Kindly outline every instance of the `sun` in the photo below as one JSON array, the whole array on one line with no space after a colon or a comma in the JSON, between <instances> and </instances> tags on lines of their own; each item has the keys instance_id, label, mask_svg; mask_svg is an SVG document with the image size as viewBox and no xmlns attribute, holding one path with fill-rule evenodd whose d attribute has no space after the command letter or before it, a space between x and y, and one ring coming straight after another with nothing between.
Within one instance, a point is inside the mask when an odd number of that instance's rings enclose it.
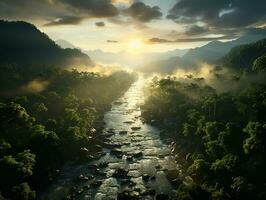
<instances>
[{"instance_id":1,"label":"sun","mask_svg":"<svg viewBox=\"0 0 266 200\"><path fill-rule=\"evenodd\" d=\"M141 39L135 38L130 40L129 41L129 47L133 50L137 50L141 49L141 48L143 44Z\"/></svg>"}]
</instances>

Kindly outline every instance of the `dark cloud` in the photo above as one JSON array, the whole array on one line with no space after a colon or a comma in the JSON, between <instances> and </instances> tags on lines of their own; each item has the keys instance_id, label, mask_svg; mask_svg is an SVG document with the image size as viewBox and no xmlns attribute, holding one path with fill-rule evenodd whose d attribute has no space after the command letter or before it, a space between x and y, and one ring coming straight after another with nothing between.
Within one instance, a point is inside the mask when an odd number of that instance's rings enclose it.
<instances>
[{"instance_id":1,"label":"dark cloud","mask_svg":"<svg viewBox=\"0 0 266 200\"><path fill-rule=\"evenodd\" d=\"M115 40L107 40L107 43L119 43L119 41Z\"/></svg>"},{"instance_id":2,"label":"dark cloud","mask_svg":"<svg viewBox=\"0 0 266 200\"><path fill-rule=\"evenodd\" d=\"M66 16L59 18L48 23L43 26L51 26L66 25L76 25L81 23L84 18L80 17L70 16Z\"/></svg>"},{"instance_id":3,"label":"dark cloud","mask_svg":"<svg viewBox=\"0 0 266 200\"><path fill-rule=\"evenodd\" d=\"M196 42L200 42L211 41L218 40L229 39L229 37L231 38L231 36L221 36L222 37L204 37L188 38L181 38L173 40L166 39L160 38L152 38L147 41L147 44L152 44L169 43L179 43Z\"/></svg>"},{"instance_id":4,"label":"dark cloud","mask_svg":"<svg viewBox=\"0 0 266 200\"><path fill-rule=\"evenodd\" d=\"M185 34L190 36L197 35L205 34L209 32L209 28L201 26L195 25L191 25L193 26L189 26L186 31Z\"/></svg>"},{"instance_id":5,"label":"dark cloud","mask_svg":"<svg viewBox=\"0 0 266 200\"><path fill-rule=\"evenodd\" d=\"M10 19L32 19L47 18L50 16L54 17L57 14L62 14L61 12L61 8L60 8L56 6L52 6L55 4L51 2L53 1L45 0L37 0L39 1L33 0L0 0L0 17Z\"/></svg>"},{"instance_id":6,"label":"dark cloud","mask_svg":"<svg viewBox=\"0 0 266 200\"><path fill-rule=\"evenodd\" d=\"M97 22L94 24L98 27L104 27L105 25L105 23L103 22Z\"/></svg>"},{"instance_id":7,"label":"dark cloud","mask_svg":"<svg viewBox=\"0 0 266 200\"><path fill-rule=\"evenodd\" d=\"M113 5L111 0L0 0L0 18L13 19L36 21L50 21L45 25L56 25L75 24L79 24L83 19L95 17L95 18L112 17L119 15L119 10Z\"/></svg>"},{"instance_id":8,"label":"dark cloud","mask_svg":"<svg viewBox=\"0 0 266 200\"><path fill-rule=\"evenodd\" d=\"M64 3L79 11L83 11L87 13L89 15L95 17L110 17L118 15L119 13L118 9L112 4L111 0L58 0L60 1L63 3Z\"/></svg>"},{"instance_id":9,"label":"dark cloud","mask_svg":"<svg viewBox=\"0 0 266 200\"><path fill-rule=\"evenodd\" d=\"M157 38L152 38L148 40L147 43L149 44L164 43L172 43L173 41L167 39Z\"/></svg>"},{"instance_id":10,"label":"dark cloud","mask_svg":"<svg viewBox=\"0 0 266 200\"><path fill-rule=\"evenodd\" d=\"M161 18L162 16L162 12L161 12L159 7L157 6L152 7L144 4L145 3L139 2L134 2L129 8L125 10L125 13L130 16L134 19L138 21L144 22L148 22L152 20Z\"/></svg>"},{"instance_id":11,"label":"dark cloud","mask_svg":"<svg viewBox=\"0 0 266 200\"><path fill-rule=\"evenodd\" d=\"M266 18L266 1L264 0L215 0L200 0L200 2L197 0L178 0L174 6L169 12L168 18L173 20L178 23L193 24L197 22L201 22L214 29L235 29L236 32L239 28L243 28L265 22Z\"/></svg>"}]
</instances>

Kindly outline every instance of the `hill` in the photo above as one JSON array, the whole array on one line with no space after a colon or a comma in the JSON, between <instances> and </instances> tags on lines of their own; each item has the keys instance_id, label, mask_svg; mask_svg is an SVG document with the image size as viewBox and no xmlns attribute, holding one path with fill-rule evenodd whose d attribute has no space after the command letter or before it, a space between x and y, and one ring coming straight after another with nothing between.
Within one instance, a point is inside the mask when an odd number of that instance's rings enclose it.
<instances>
[{"instance_id":1,"label":"hill","mask_svg":"<svg viewBox=\"0 0 266 200\"><path fill-rule=\"evenodd\" d=\"M88 56L77 49L63 49L59 46L45 34L40 31L33 25L29 23L20 21L16 22L6 21L1 20L0 23L0 64L7 64L30 65L28 64L37 65L45 65L61 67L69 67L75 65L89 66L93 65L92 60Z\"/></svg>"},{"instance_id":2,"label":"hill","mask_svg":"<svg viewBox=\"0 0 266 200\"><path fill-rule=\"evenodd\" d=\"M264 39L254 43L246 45L242 45L234 48L226 55L219 61L224 65L224 66L236 69L249 69L251 70L253 66L257 67L254 65L257 60L257 64L266 54L266 39Z\"/></svg>"},{"instance_id":3,"label":"hill","mask_svg":"<svg viewBox=\"0 0 266 200\"><path fill-rule=\"evenodd\" d=\"M251 32L235 40L229 41L227 42L213 41L201 47L189 50L184 56L183 59L192 61L196 62L200 61L205 62L212 63L219 59L228 53L234 47L241 45L252 43L262 39L266 37L266 32L265 30L261 30L256 32Z\"/></svg>"},{"instance_id":4,"label":"hill","mask_svg":"<svg viewBox=\"0 0 266 200\"><path fill-rule=\"evenodd\" d=\"M59 46L64 49L70 48L71 49L81 49L75 46L69 42L65 40L59 39L61 40L56 40L55 43Z\"/></svg>"},{"instance_id":5,"label":"hill","mask_svg":"<svg viewBox=\"0 0 266 200\"><path fill-rule=\"evenodd\" d=\"M63 48L69 48L73 49L74 48L79 49L84 53L91 57L95 62L109 65L116 64L123 66L134 67L141 65L144 63L152 62L172 58L170 57L183 56L186 52L187 54L188 49L177 49L165 52L161 52L139 53L134 53L127 51L113 52L109 52L98 49L94 50L85 50L78 47L65 40L56 40L56 44Z\"/></svg>"},{"instance_id":6,"label":"hill","mask_svg":"<svg viewBox=\"0 0 266 200\"><path fill-rule=\"evenodd\" d=\"M229 53L231 49L240 45L249 44L260 40L266 37L266 31L263 29L260 30L252 31L235 40L229 41L227 42L213 41L203 46L194 49L190 49L184 56L176 56L166 59L151 62L143 65L138 68L142 71L149 72L170 73L174 72L176 69L180 68L185 69L189 69L198 67L198 64L204 62L204 63L217 64L217 60L220 60L224 56Z\"/></svg>"}]
</instances>

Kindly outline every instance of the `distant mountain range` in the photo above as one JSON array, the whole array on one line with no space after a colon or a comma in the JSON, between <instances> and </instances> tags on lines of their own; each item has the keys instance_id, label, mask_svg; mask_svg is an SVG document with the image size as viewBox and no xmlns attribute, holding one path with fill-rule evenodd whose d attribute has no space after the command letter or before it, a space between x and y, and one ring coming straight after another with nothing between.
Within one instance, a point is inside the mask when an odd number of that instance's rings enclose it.
<instances>
[{"instance_id":1,"label":"distant mountain range","mask_svg":"<svg viewBox=\"0 0 266 200\"><path fill-rule=\"evenodd\" d=\"M57 40L56 43L63 48L75 48L79 49L84 53L85 53L91 57L95 62L106 64L110 64L110 65L114 64L131 67L135 67L141 65L144 63L160 60L165 59L167 59L174 56L181 56L185 55L188 51L188 49L178 49L170 51L159 53L161 52L141 53L131 53L127 51L123 51L116 53L111 52L107 52L97 49L99 50L83 50L78 47L75 46L69 42L65 40Z\"/></svg>"},{"instance_id":2,"label":"distant mountain range","mask_svg":"<svg viewBox=\"0 0 266 200\"><path fill-rule=\"evenodd\" d=\"M189 69L197 67L199 63L206 63L215 64L219 62L216 62L229 53L231 49L238 46L252 43L262 39L266 37L266 29L255 29L248 32L241 37L231 41L225 42L217 41L213 41L203 46L192 49L186 49L182 50L178 49L171 51L160 53L148 53L136 54L124 51L116 53L106 52L99 50L90 50L92 51L80 50L88 55L94 60L101 63L108 64L115 64L132 67L140 71L152 73L152 72L169 73L173 72L179 68L185 69ZM63 48L78 48L69 42L64 40L59 40L55 42Z\"/></svg>"},{"instance_id":3,"label":"distant mountain range","mask_svg":"<svg viewBox=\"0 0 266 200\"><path fill-rule=\"evenodd\" d=\"M89 56L83 53L77 49L64 49L60 47L52 40L45 34L40 31L33 25L29 23L20 21L14 22L0 20L0 64L7 64L30 65L52 66L63 67L90 66L94 65L93 61L91 60Z\"/></svg>"},{"instance_id":4,"label":"distant mountain range","mask_svg":"<svg viewBox=\"0 0 266 200\"><path fill-rule=\"evenodd\" d=\"M219 64L217 60L229 66L234 66L237 68L248 68L254 60L252 56L254 51L259 55L265 54L264 49L261 53L256 46L238 46L253 43L266 37L266 29L258 29L249 32L238 39L226 42L213 41L201 47L193 49L186 49L182 50L178 49L171 51L160 53L143 53L137 54L124 51L116 53L109 52L105 52L101 50L83 50L78 48L67 41L63 40L53 41L45 34L40 31L32 24L24 22L13 22L0 20L0 64L37 65L43 65L65 67L90 66L95 65L93 61L105 64L115 64L123 66L135 67L135 69L147 72L155 72L170 73L179 68L186 69L197 67L199 63L204 62L214 64ZM254 58L258 55L254 54Z\"/></svg>"},{"instance_id":5,"label":"distant mountain range","mask_svg":"<svg viewBox=\"0 0 266 200\"><path fill-rule=\"evenodd\" d=\"M175 56L164 60L154 61L139 67L139 70L146 72L154 72L169 73L174 72L177 68L185 69L189 69L197 67L199 63L203 63L218 64L222 57L229 53L231 49L238 46L252 43L260 40L266 37L266 29L256 29L258 30L251 31L239 38L228 42L213 41L201 47L196 48L188 50L188 51L185 55L181 57L179 56Z\"/></svg>"}]
</instances>

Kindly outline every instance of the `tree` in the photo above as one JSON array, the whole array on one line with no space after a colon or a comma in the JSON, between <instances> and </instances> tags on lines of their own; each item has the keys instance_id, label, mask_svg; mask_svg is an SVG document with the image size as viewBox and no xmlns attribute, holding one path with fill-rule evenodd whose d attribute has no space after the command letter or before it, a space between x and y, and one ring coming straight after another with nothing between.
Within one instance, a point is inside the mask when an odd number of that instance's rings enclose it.
<instances>
[{"instance_id":1,"label":"tree","mask_svg":"<svg viewBox=\"0 0 266 200\"><path fill-rule=\"evenodd\" d=\"M33 168L35 164L35 155L29 152L31 151L28 150L22 151L24 152L19 153L14 157L10 155L8 156L4 156L4 157L0 159L0 174L1 178L0 183L1 188L5 189L6 190L12 186L13 185L18 184L22 181L31 176L32 176L33 172Z\"/></svg>"},{"instance_id":2,"label":"tree","mask_svg":"<svg viewBox=\"0 0 266 200\"><path fill-rule=\"evenodd\" d=\"M27 182L26 184L25 182L13 187L12 190L12 195L11 195L13 200L31 200L35 199L36 195L34 190L33 192Z\"/></svg>"},{"instance_id":3,"label":"tree","mask_svg":"<svg viewBox=\"0 0 266 200\"><path fill-rule=\"evenodd\" d=\"M261 72L265 71L266 67L266 54L264 54L264 55L256 59L253 64L252 70L254 71Z\"/></svg>"},{"instance_id":4,"label":"tree","mask_svg":"<svg viewBox=\"0 0 266 200\"><path fill-rule=\"evenodd\" d=\"M266 124L265 124L258 122L249 122L245 128L244 127L244 132L248 134L248 138L244 141L243 147L244 151L246 154L255 153L259 153L263 155L265 155L266 135Z\"/></svg>"}]
</instances>

